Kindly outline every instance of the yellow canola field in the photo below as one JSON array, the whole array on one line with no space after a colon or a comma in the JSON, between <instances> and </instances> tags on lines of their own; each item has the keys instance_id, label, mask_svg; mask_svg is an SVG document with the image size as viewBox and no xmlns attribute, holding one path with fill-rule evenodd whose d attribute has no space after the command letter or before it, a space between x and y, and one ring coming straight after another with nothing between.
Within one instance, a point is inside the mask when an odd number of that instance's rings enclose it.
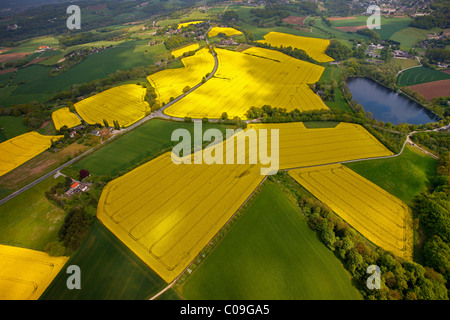
<instances>
[{"instance_id":1,"label":"yellow canola field","mask_svg":"<svg viewBox=\"0 0 450 320\"><path fill-rule=\"evenodd\" d=\"M412 260L412 244L413 240L412 221L412 214L410 209L407 205L378 186L347 168L341 165L331 165L319 167L300 169L289 171L290 175L303 186L370 241L376 245L404 259Z\"/></svg>"},{"instance_id":2,"label":"yellow canola field","mask_svg":"<svg viewBox=\"0 0 450 320\"><path fill-rule=\"evenodd\" d=\"M190 21L192 22L187 22L178 24L178 29L180 29L189 25L193 25L205 22L203 21Z\"/></svg>"},{"instance_id":3,"label":"yellow canola field","mask_svg":"<svg viewBox=\"0 0 450 320\"><path fill-rule=\"evenodd\" d=\"M314 59L319 62L329 62L335 60L324 53L330 43L329 39L324 39L305 37L276 32L270 32L264 36L264 40L260 40L257 42L265 43L269 44L275 47L288 47L297 48L305 51L308 55Z\"/></svg>"},{"instance_id":4,"label":"yellow canola field","mask_svg":"<svg viewBox=\"0 0 450 320\"><path fill-rule=\"evenodd\" d=\"M219 62L219 67L213 78L173 105L163 111L168 115L181 118L187 116L194 118L220 118L223 112L226 112L229 118L239 117L245 119L245 114L251 106L260 107L267 104L273 107L285 108L290 111L296 108L303 111L307 110L328 109L320 97L310 90L307 84L317 82L323 73L324 67L298 60L276 51L256 47L239 52L222 49L215 49Z\"/></svg>"},{"instance_id":5,"label":"yellow canola field","mask_svg":"<svg viewBox=\"0 0 450 320\"><path fill-rule=\"evenodd\" d=\"M181 273L239 208L257 187L263 179L257 164L226 165L216 164L174 164L171 159L171 153L169 152L108 183L104 189L99 202L97 214L99 219L124 243L168 283L172 281Z\"/></svg>"},{"instance_id":6,"label":"yellow canola field","mask_svg":"<svg viewBox=\"0 0 450 320\"><path fill-rule=\"evenodd\" d=\"M37 300L60 271L68 259L68 257L50 257L47 253L28 249L10 246L0 245L0 300Z\"/></svg>"},{"instance_id":7,"label":"yellow canola field","mask_svg":"<svg viewBox=\"0 0 450 320\"><path fill-rule=\"evenodd\" d=\"M47 149L51 146L52 141L62 138L64 136L48 136L42 135L36 132L29 132L0 143L0 176L1 176L14 169Z\"/></svg>"},{"instance_id":8,"label":"yellow canola field","mask_svg":"<svg viewBox=\"0 0 450 320\"><path fill-rule=\"evenodd\" d=\"M89 124L103 124L104 119L108 120L108 125L113 126L113 121L118 121L121 127L126 127L145 117L146 114L150 113L150 105L144 100L147 89L139 85L133 84L127 84L116 87L107 90L78 102L74 105L78 114Z\"/></svg>"},{"instance_id":9,"label":"yellow canola field","mask_svg":"<svg viewBox=\"0 0 450 320\"><path fill-rule=\"evenodd\" d=\"M393 155L393 153L382 144L363 127L357 124L347 123L340 123L334 128L322 128L308 129L301 123L287 123L283 124L249 124L247 128L252 128L258 131L261 129L279 129L279 153L280 169L289 169L341 162L351 160Z\"/></svg>"},{"instance_id":10,"label":"yellow canola field","mask_svg":"<svg viewBox=\"0 0 450 320\"><path fill-rule=\"evenodd\" d=\"M242 139L234 138L238 136L244 138L249 130L240 132L223 142L207 148L192 155L192 159L199 159L200 153L204 160L199 164L176 164L172 163L171 152L166 153L107 184L100 198L97 213L99 219L124 243L168 283L174 280L190 263L246 200L263 180L260 169L269 167L258 160L256 164L249 164L249 143ZM372 156L376 154L387 153L362 127L344 123L333 129L306 129L302 123L287 123L283 124L258 125L257 134L263 129L279 129L280 153L280 169L305 165L329 163L346 159ZM224 164L207 164L205 158L207 154L221 155ZM234 147L234 164L227 163L226 151L232 140ZM245 143L244 164L237 164L240 147ZM369 147L361 149L361 143L352 149L351 144L360 139ZM271 141L271 131L267 134ZM336 151L337 147L343 150ZM303 158L305 151L307 155ZM375 152L369 149L374 148Z\"/></svg>"},{"instance_id":11,"label":"yellow canola field","mask_svg":"<svg viewBox=\"0 0 450 320\"><path fill-rule=\"evenodd\" d=\"M196 54L182 59L185 68L170 69L162 70L147 77L148 80L155 89L158 101L162 104L169 102L171 97L175 98L183 93L183 89L187 86L191 88L200 83L207 73L211 73L214 68L214 58L208 49L204 48L194 53Z\"/></svg>"},{"instance_id":12,"label":"yellow canola field","mask_svg":"<svg viewBox=\"0 0 450 320\"><path fill-rule=\"evenodd\" d=\"M214 27L208 32L208 36L211 37L217 36L219 33L223 33L227 35L227 36L231 36L243 34L242 32L233 28L227 27Z\"/></svg>"},{"instance_id":13,"label":"yellow canola field","mask_svg":"<svg viewBox=\"0 0 450 320\"><path fill-rule=\"evenodd\" d=\"M176 58L182 56L184 53L197 50L199 48L199 44L198 43L194 43L194 44L189 45L176 50L172 51L172 55Z\"/></svg>"},{"instance_id":14,"label":"yellow canola field","mask_svg":"<svg viewBox=\"0 0 450 320\"><path fill-rule=\"evenodd\" d=\"M71 128L77 126L81 124L81 121L74 113L70 112L69 108L65 107L58 110L57 110L52 113L52 119L54 123L56 130L60 130L61 127L66 126L68 127L66 128Z\"/></svg>"}]
</instances>

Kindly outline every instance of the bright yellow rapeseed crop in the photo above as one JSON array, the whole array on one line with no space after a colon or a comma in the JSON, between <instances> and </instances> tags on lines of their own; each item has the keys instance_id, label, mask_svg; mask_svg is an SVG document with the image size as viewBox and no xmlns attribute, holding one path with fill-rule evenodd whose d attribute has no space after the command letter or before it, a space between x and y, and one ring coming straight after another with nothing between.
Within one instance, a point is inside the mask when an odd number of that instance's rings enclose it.
<instances>
[{"instance_id":1,"label":"bright yellow rapeseed crop","mask_svg":"<svg viewBox=\"0 0 450 320\"><path fill-rule=\"evenodd\" d=\"M276 32L270 32L264 36L264 40L260 40L257 42L265 43L269 44L275 47L288 47L297 48L305 51L308 55L314 59L319 62L329 62L335 60L324 53L328 46L330 42L328 39L324 39L305 37Z\"/></svg>"},{"instance_id":2,"label":"bright yellow rapeseed crop","mask_svg":"<svg viewBox=\"0 0 450 320\"><path fill-rule=\"evenodd\" d=\"M10 246L0 245L0 300L37 300L62 268L68 259L68 257L51 257L46 253L34 250Z\"/></svg>"},{"instance_id":3,"label":"bright yellow rapeseed crop","mask_svg":"<svg viewBox=\"0 0 450 320\"><path fill-rule=\"evenodd\" d=\"M123 242L167 282L174 280L189 264L252 193L263 179L260 169L268 165L250 164L248 150L246 151L244 164L237 164L237 154L234 163L218 164L177 164L172 163L171 153L166 153L107 184L100 198L97 213L99 219ZM390 153L384 147L359 125L341 123L337 128L325 129L306 129L302 123L284 123L286 124L255 125L249 126L257 129L257 133L262 129L279 129L280 153L280 169L352 159ZM223 155L230 140L235 144L235 150L239 153L238 145L242 145L246 140L241 140L235 143L234 136L224 142L205 149L202 155L213 153ZM198 159L200 151L193 155L191 159ZM354 148L351 143L357 143Z\"/></svg>"},{"instance_id":4,"label":"bright yellow rapeseed crop","mask_svg":"<svg viewBox=\"0 0 450 320\"><path fill-rule=\"evenodd\" d=\"M151 111L148 103L144 100L147 89L139 85L131 84L127 84L112 88L78 102L74 105L78 114L89 124L103 124L105 119L111 127L114 121L118 121L121 127L127 127L146 116Z\"/></svg>"},{"instance_id":5,"label":"bright yellow rapeseed crop","mask_svg":"<svg viewBox=\"0 0 450 320\"><path fill-rule=\"evenodd\" d=\"M29 132L0 143L0 176L1 176L14 169L47 149L51 146L52 141L62 138L64 136L48 136L42 135L36 132Z\"/></svg>"},{"instance_id":6,"label":"bright yellow rapeseed crop","mask_svg":"<svg viewBox=\"0 0 450 320\"><path fill-rule=\"evenodd\" d=\"M104 189L98 205L98 218L122 241L167 282L173 281L208 243L253 191L263 179L258 165L183 164L177 165L173 163L169 152L108 183Z\"/></svg>"},{"instance_id":7,"label":"bright yellow rapeseed crop","mask_svg":"<svg viewBox=\"0 0 450 320\"><path fill-rule=\"evenodd\" d=\"M54 123L56 130L60 130L61 127L66 126L68 127L66 128L71 128L77 126L81 124L81 121L74 113L70 112L69 108L65 107L58 110L57 110L52 113L52 119Z\"/></svg>"},{"instance_id":8,"label":"bright yellow rapeseed crop","mask_svg":"<svg viewBox=\"0 0 450 320\"><path fill-rule=\"evenodd\" d=\"M207 48L203 48L195 53L195 55L184 58L181 59L185 67L184 68L170 69L163 70L146 77L155 89L157 96L157 98L161 104L169 102L171 98L175 98L183 93L183 89L187 86L191 88L201 82L203 77L205 77L207 73L211 73L214 67L214 58Z\"/></svg>"},{"instance_id":9,"label":"bright yellow rapeseed crop","mask_svg":"<svg viewBox=\"0 0 450 320\"><path fill-rule=\"evenodd\" d=\"M412 214L410 209L407 205L378 186L347 168L341 165L328 165L328 166L300 169L289 171L291 176L354 228L374 244L400 257L408 260L412 260L412 241L413 237L412 226Z\"/></svg>"},{"instance_id":10,"label":"bright yellow rapeseed crop","mask_svg":"<svg viewBox=\"0 0 450 320\"><path fill-rule=\"evenodd\" d=\"M261 129L279 129L279 147L280 169L290 169L324 164L328 164L351 160L393 155L393 153L389 150L375 138L363 127L357 124L347 123L340 123L334 128L322 128L308 129L301 123L285 123L283 124L249 124L248 128L253 128L258 131Z\"/></svg>"},{"instance_id":11,"label":"bright yellow rapeseed crop","mask_svg":"<svg viewBox=\"0 0 450 320\"><path fill-rule=\"evenodd\" d=\"M190 51L194 51L198 49L199 48L199 44L198 43L194 43L194 44L189 45L173 51L171 52L174 57L176 58L181 56L185 53Z\"/></svg>"},{"instance_id":12,"label":"bright yellow rapeseed crop","mask_svg":"<svg viewBox=\"0 0 450 320\"><path fill-rule=\"evenodd\" d=\"M178 29L182 29L180 28L185 27L189 25L193 25L198 24L203 22L205 21L190 21L192 22L179 23L178 25Z\"/></svg>"},{"instance_id":13,"label":"bright yellow rapeseed crop","mask_svg":"<svg viewBox=\"0 0 450 320\"><path fill-rule=\"evenodd\" d=\"M227 36L231 36L238 35L242 34L242 32L233 28L227 27L214 27L208 32L208 36L211 37L213 37L219 34L219 33L223 33L227 35Z\"/></svg>"},{"instance_id":14,"label":"bright yellow rapeseed crop","mask_svg":"<svg viewBox=\"0 0 450 320\"><path fill-rule=\"evenodd\" d=\"M317 82L323 73L324 67L298 60L276 51L260 48L251 48L241 52L230 51L223 49L215 49L218 56L219 64L218 70L213 77L200 87L164 111L168 115L181 118L187 116L194 118L220 118L225 111L230 119L237 116L244 120L246 111L252 106L261 107L266 104L274 107L285 108L290 111L296 108L302 111L306 110L327 109L320 97L310 90L307 84Z\"/></svg>"}]
</instances>

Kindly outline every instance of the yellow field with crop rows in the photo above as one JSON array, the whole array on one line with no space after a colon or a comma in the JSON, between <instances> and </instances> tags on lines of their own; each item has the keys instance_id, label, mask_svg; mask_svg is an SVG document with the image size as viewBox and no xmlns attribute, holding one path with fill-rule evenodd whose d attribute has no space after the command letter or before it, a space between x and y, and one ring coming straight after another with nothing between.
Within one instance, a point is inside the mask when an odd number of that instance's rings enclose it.
<instances>
[{"instance_id":1,"label":"yellow field with crop rows","mask_svg":"<svg viewBox=\"0 0 450 320\"><path fill-rule=\"evenodd\" d=\"M174 57L176 58L182 56L184 53L197 50L199 48L199 44L198 43L194 43L194 44L189 45L173 51L171 52Z\"/></svg>"},{"instance_id":2,"label":"yellow field with crop rows","mask_svg":"<svg viewBox=\"0 0 450 320\"><path fill-rule=\"evenodd\" d=\"M242 154L238 146L247 143L243 140L236 140L234 136L221 143L207 147L202 153L198 152L192 156L192 160L210 154L219 154L224 164L208 164L204 161L200 164L173 164L170 151L108 183L104 189L99 202L97 214L99 219L122 241L166 281L171 282L181 273L252 193L263 179L260 169L269 166L260 164L250 164L248 150L244 149L246 159L244 164L237 164L238 154ZM259 133L261 129L279 129L280 153L279 157L280 169L366 157L390 153L361 126L343 123L336 128L324 129L306 129L302 123L286 123L284 124L271 124L251 125ZM227 163L225 150L232 140L234 147L234 164ZM245 136L245 130L236 135Z\"/></svg>"},{"instance_id":3,"label":"yellow field with crop rows","mask_svg":"<svg viewBox=\"0 0 450 320\"><path fill-rule=\"evenodd\" d=\"M330 42L328 39L324 39L305 37L276 32L270 32L264 36L264 40L260 40L257 42L265 43L269 44L275 47L288 47L297 48L305 51L308 55L314 59L319 62L329 62L335 60L324 53L328 46Z\"/></svg>"},{"instance_id":4,"label":"yellow field with crop rows","mask_svg":"<svg viewBox=\"0 0 450 320\"><path fill-rule=\"evenodd\" d=\"M223 112L227 112L229 118L238 117L245 120L245 114L251 106L261 107L266 104L276 107L285 108L290 111L296 108L304 110L328 109L320 98L306 84L318 82L323 72L324 68L320 66L295 59L276 51L256 47L239 52L222 49L215 49L218 56L219 64L218 70L213 77L200 87L164 111L168 115L176 117L183 117L188 116L194 118L220 118Z\"/></svg>"},{"instance_id":5,"label":"yellow field with crop rows","mask_svg":"<svg viewBox=\"0 0 450 320\"><path fill-rule=\"evenodd\" d=\"M300 169L289 171L290 175L316 197L323 202L360 233L376 245L400 257L408 260L412 260L412 242L413 238L412 223L412 214L410 208L400 200L390 194L373 183L340 164L319 167Z\"/></svg>"},{"instance_id":6,"label":"yellow field with crop rows","mask_svg":"<svg viewBox=\"0 0 450 320\"><path fill-rule=\"evenodd\" d=\"M0 300L37 300L56 276L68 259L68 257L51 257L46 253L28 249L10 246L0 245Z\"/></svg>"},{"instance_id":7,"label":"yellow field with crop rows","mask_svg":"<svg viewBox=\"0 0 450 320\"><path fill-rule=\"evenodd\" d=\"M171 159L171 153L169 152L108 183L104 189L98 205L98 218L122 241L168 283L174 280L189 264L256 188L263 178L257 165L244 164L240 165L174 164Z\"/></svg>"},{"instance_id":8,"label":"yellow field with crop rows","mask_svg":"<svg viewBox=\"0 0 450 320\"><path fill-rule=\"evenodd\" d=\"M205 21L190 21L192 22L187 22L178 24L178 29L180 29L189 25L193 25L198 24L203 22Z\"/></svg>"},{"instance_id":9,"label":"yellow field with crop rows","mask_svg":"<svg viewBox=\"0 0 450 320\"><path fill-rule=\"evenodd\" d=\"M39 154L47 149L51 146L52 141L62 138L64 136L48 136L42 135L36 132L29 132L0 143L0 176L1 176L12 170Z\"/></svg>"},{"instance_id":10,"label":"yellow field with crop rows","mask_svg":"<svg viewBox=\"0 0 450 320\"><path fill-rule=\"evenodd\" d=\"M322 128L308 129L301 123L286 123L284 124L249 124L247 128L253 128L258 131L261 129L279 129L279 147L280 169L288 169L318 165L323 164L328 164L351 160L384 156L388 156L393 154L364 128L358 124L346 123L340 123L334 128Z\"/></svg>"},{"instance_id":11,"label":"yellow field with crop rows","mask_svg":"<svg viewBox=\"0 0 450 320\"><path fill-rule=\"evenodd\" d=\"M113 121L118 121L121 127L127 127L146 116L151 111L148 103L144 100L147 89L139 85L131 84L127 84L116 87L107 90L78 102L74 105L78 114L89 124L103 124L105 118L110 126L113 126Z\"/></svg>"},{"instance_id":12,"label":"yellow field with crop rows","mask_svg":"<svg viewBox=\"0 0 450 320\"><path fill-rule=\"evenodd\" d=\"M219 33L223 33L227 35L227 36L231 36L243 34L242 32L233 28L227 27L214 27L208 32L208 36L211 37L217 36Z\"/></svg>"},{"instance_id":13,"label":"yellow field with crop rows","mask_svg":"<svg viewBox=\"0 0 450 320\"><path fill-rule=\"evenodd\" d=\"M201 82L203 77L205 77L207 73L211 73L214 68L214 58L208 49L204 48L196 52L195 55L184 58L181 59L185 67L184 68L170 69L162 70L147 77L148 80L155 89L158 101L161 103L168 103L171 97L175 98L183 93L183 89L187 86L191 88Z\"/></svg>"},{"instance_id":14,"label":"yellow field with crop rows","mask_svg":"<svg viewBox=\"0 0 450 320\"><path fill-rule=\"evenodd\" d=\"M52 119L54 123L56 130L60 130L61 127L66 126L68 127L66 128L71 128L77 126L81 124L81 121L74 113L70 112L69 108L65 107L58 110L57 110L52 113Z\"/></svg>"}]
</instances>

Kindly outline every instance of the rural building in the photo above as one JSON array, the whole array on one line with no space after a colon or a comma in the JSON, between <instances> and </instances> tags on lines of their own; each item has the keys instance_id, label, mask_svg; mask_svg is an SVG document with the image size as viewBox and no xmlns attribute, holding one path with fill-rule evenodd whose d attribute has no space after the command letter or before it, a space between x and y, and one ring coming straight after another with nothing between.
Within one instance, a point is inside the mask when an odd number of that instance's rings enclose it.
<instances>
[{"instance_id":1,"label":"rural building","mask_svg":"<svg viewBox=\"0 0 450 320\"><path fill-rule=\"evenodd\" d=\"M72 197L72 196L81 192L87 192L90 188L92 184L90 183L84 183L77 181L73 180L73 182L68 191L66 191L65 195L68 197Z\"/></svg>"},{"instance_id":2,"label":"rural building","mask_svg":"<svg viewBox=\"0 0 450 320\"><path fill-rule=\"evenodd\" d=\"M394 50L394 52L393 53L395 58L411 59L414 57L406 51L402 50Z\"/></svg>"}]
</instances>

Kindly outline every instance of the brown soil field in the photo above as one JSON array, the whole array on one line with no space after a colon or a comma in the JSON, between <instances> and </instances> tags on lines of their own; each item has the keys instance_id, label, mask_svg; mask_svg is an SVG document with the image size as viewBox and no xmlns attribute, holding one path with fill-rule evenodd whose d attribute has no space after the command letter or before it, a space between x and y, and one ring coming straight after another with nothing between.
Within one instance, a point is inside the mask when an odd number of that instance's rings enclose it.
<instances>
[{"instance_id":1,"label":"brown soil field","mask_svg":"<svg viewBox=\"0 0 450 320\"><path fill-rule=\"evenodd\" d=\"M20 53L13 53L1 54L0 57L0 63L3 63L21 59L27 56L28 55L32 53L30 52L22 52Z\"/></svg>"},{"instance_id":2,"label":"brown soil field","mask_svg":"<svg viewBox=\"0 0 450 320\"><path fill-rule=\"evenodd\" d=\"M361 25L363 26L359 26L343 27L333 27L336 29L347 32L355 32L362 29L366 29L368 27L365 25Z\"/></svg>"},{"instance_id":3,"label":"brown soil field","mask_svg":"<svg viewBox=\"0 0 450 320\"><path fill-rule=\"evenodd\" d=\"M450 79L446 79L448 80L442 80L425 83L411 86L408 87L415 91L416 91L423 95L427 100L430 100L436 97L439 97L450 96Z\"/></svg>"},{"instance_id":4,"label":"brown soil field","mask_svg":"<svg viewBox=\"0 0 450 320\"><path fill-rule=\"evenodd\" d=\"M304 20L307 18L305 17L289 16L285 18L284 17L283 22L298 25L304 25Z\"/></svg>"},{"instance_id":5,"label":"brown soil field","mask_svg":"<svg viewBox=\"0 0 450 320\"><path fill-rule=\"evenodd\" d=\"M351 16L349 17L332 17L328 18L328 20L333 21L348 20L356 19L356 17L355 16Z\"/></svg>"},{"instance_id":6,"label":"brown soil field","mask_svg":"<svg viewBox=\"0 0 450 320\"><path fill-rule=\"evenodd\" d=\"M3 74L4 74L17 71L19 69L15 68L7 68L9 69L0 70L0 75Z\"/></svg>"},{"instance_id":7,"label":"brown soil field","mask_svg":"<svg viewBox=\"0 0 450 320\"><path fill-rule=\"evenodd\" d=\"M43 61L47 59L49 57L38 57L40 58L36 58L26 64L24 67L34 64L38 64L38 63Z\"/></svg>"},{"instance_id":8,"label":"brown soil field","mask_svg":"<svg viewBox=\"0 0 450 320\"><path fill-rule=\"evenodd\" d=\"M99 5L88 6L88 8L86 9L91 10L104 10L108 7L107 6L106 4L97 4Z\"/></svg>"},{"instance_id":9,"label":"brown soil field","mask_svg":"<svg viewBox=\"0 0 450 320\"><path fill-rule=\"evenodd\" d=\"M12 190L17 189L31 182L41 176L45 173L57 167L66 161L67 161L67 157L74 157L82 153L89 148L75 142L57 153L53 153L47 150L6 174L0 177L0 187Z\"/></svg>"},{"instance_id":10,"label":"brown soil field","mask_svg":"<svg viewBox=\"0 0 450 320\"><path fill-rule=\"evenodd\" d=\"M450 69L446 69L448 70L442 70L442 72L449 74L450 74Z\"/></svg>"}]
</instances>

